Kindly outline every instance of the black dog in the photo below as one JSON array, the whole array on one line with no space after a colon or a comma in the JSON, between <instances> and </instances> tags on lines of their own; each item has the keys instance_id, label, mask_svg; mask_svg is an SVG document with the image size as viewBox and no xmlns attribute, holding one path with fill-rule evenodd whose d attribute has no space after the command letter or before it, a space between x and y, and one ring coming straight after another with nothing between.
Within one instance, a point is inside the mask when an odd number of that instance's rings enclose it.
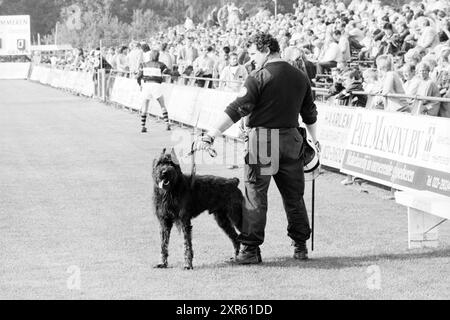
<instances>
[{"instance_id":1,"label":"black dog","mask_svg":"<svg viewBox=\"0 0 450 320\"><path fill-rule=\"evenodd\" d=\"M183 232L185 254L185 269L192 269L193 252L192 245L192 231L191 220L205 211L213 214L218 224L232 241L236 255L238 254L240 245L237 239L238 235L235 228L239 230L242 222L242 211L243 195L238 187L239 179L229 179L213 176L195 176L183 174L173 150L168 154L165 148L160 157L154 160L153 166L154 194L153 198L156 215L160 223L161 231L161 263L155 267L160 268L168 268L168 247L171 230L174 224Z\"/></svg>"}]
</instances>

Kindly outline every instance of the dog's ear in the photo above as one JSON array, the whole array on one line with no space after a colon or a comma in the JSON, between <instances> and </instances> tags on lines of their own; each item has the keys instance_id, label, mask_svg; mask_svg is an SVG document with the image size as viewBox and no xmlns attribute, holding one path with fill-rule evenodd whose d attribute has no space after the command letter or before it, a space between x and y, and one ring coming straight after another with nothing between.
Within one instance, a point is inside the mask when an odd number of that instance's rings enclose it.
<instances>
[{"instance_id":1,"label":"dog's ear","mask_svg":"<svg viewBox=\"0 0 450 320\"><path fill-rule=\"evenodd\" d=\"M166 153L166 150L168 149L165 148L162 150L161 157L164 157Z\"/></svg>"},{"instance_id":2,"label":"dog's ear","mask_svg":"<svg viewBox=\"0 0 450 320\"><path fill-rule=\"evenodd\" d=\"M172 148L171 151L171 159L174 164L179 165L180 165L178 158L175 152L174 148Z\"/></svg>"}]
</instances>

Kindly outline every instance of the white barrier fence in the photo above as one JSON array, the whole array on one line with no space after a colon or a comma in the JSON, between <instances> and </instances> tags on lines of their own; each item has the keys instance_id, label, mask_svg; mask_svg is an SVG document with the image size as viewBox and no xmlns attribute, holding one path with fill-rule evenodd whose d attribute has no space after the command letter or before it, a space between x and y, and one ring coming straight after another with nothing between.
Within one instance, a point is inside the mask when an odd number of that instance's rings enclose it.
<instances>
[{"instance_id":1,"label":"white barrier fence","mask_svg":"<svg viewBox=\"0 0 450 320\"><path fill-rule=\"evenodd\" d=\"M23 80L28 78L29 73L31 65L32 64L27 62L23 63L18 63L20 62L16 63L0 63L0 80Z\"/></svg>"},{"instance_id":2,"label":"white barrier fence","mask_svg":"<svg viewBox=\"0 0 450 320\"><path fill-rule=\"evenodd\" d=\"M236 93L216 90L165 83L162 83L162 90L163 94L170 119L187 125L201 129L207 129L214 124L214 120L226 107L231 102L236 98ZM116 77L111 92L109 100L135 110L139 110L141 106L140 97L140 88L135 79ZM151 101L149 109L149 113L156 116L162 117L161 109L156 101ZM224 133L227 137L238 138L239 134L239 124L236 124Z\"/></svg>"},{"instance_id":3,"label":"white barrier fence","mask_svg":"<svg viewBox=\"0 0 450 320\"><path fill-rule=\"evenodd\" d=\"M450 197L450 119L425 116L414 116L407 114L338 106L317 102L319 114L318 123L318 137L322 145L322 164L338 169L343 172L401 190L424 190ZM202 129L208 129L223 111L228 104L236 98L237 93L218 90L163 83L163 92L170 119L184 124ZM60 88L68 89L87 96L93 96L95 88L92 74L82 72L66 71L35 66L29 79ZM135 110L140 109L140 89L135 79L116 77L112 83L108 100ZM156 116L162 116L161 111L157 102L151 102L149 113ZM224 134L235 139L239 136L239 127L237 123Z\"/></svg>"},{"instance_id":4,"label":"white barrier fence","mask_svg":"<svg viewBox=\"0 0 450 320\"><path fill-rule=\"evenodd\" d=\"M34 66L29 79L47 85L57 88L69 90L76 93L81 94L88 97L93 97L95 90L93 79L93 74L88 72L72 71L63 70L50 68L41 66Z\"/></svg>"}]
</instances>

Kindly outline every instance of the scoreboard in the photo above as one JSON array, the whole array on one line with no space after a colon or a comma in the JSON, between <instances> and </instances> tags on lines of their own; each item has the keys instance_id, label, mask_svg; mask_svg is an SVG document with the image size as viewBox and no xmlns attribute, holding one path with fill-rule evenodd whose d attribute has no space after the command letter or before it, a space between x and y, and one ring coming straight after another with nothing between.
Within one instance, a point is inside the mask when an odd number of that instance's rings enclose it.
<instances>
[{"instance_id":1,"label":"scoreboard","mask_svg":"<svg viewBox=\"0 0 450 320\"><path fill-rule=\"evenodd\" d=\"M30 16L28 15L16 15L12 16L0 16L0 56L5 55L30 55L31 42L30 37L31 39Z\"/></svg>"}]
</instances>

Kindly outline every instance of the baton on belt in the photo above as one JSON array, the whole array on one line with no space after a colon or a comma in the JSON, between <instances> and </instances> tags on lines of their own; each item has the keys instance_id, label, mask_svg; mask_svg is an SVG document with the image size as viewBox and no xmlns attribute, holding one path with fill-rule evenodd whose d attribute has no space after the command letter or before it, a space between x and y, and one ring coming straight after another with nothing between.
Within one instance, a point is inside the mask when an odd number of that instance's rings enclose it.
<instances>
[{"instance_id":1,"label":"baton on belt","mask_svg":"<svg viewBox=\"0 0 450 320\"><path fill-rule=\"evenodd\" d=\"M311 251L314 251L314 219L315 213L314 215L315 203L315 179L313 179L312 182L312 212L311 210L312 217L311 226L312 230L311 237Z\"/></svg>"}]
</instances>

